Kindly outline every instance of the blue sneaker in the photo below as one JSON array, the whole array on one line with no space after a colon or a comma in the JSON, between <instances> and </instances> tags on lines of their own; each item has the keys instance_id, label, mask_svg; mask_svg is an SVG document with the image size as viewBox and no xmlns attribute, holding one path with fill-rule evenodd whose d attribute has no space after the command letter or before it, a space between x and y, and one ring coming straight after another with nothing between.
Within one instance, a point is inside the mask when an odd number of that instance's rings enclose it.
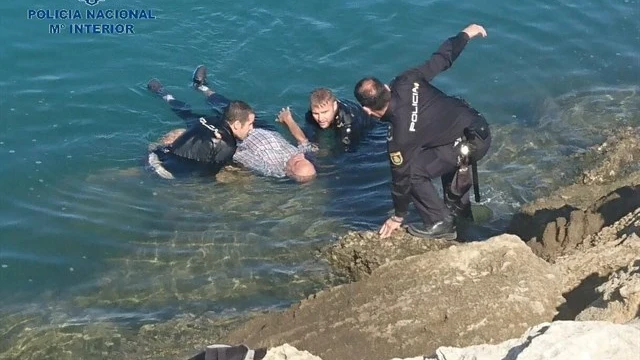
<instances>
[{"instance_id":1,"label":"blue sneaker","mask_svg":"<svg viewBox=\"0 0 640 360\"><path fill-rule=\"evenodd\" d=\"M193 87L197 89L199 87L203 85L206 86L207 84L207 70L206 66L202 65L200 65L194 70L193 75Z\"/></svg>"}]
</instances>

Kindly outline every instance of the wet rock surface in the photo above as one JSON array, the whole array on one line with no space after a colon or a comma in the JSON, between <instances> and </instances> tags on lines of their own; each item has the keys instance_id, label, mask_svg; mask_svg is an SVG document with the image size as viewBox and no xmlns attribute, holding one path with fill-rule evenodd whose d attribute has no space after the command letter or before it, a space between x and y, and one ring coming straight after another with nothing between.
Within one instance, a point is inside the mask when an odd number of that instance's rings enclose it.
<instances>
[{"instance_id":1,"label":"wet rock surface","mask_svg":"<svg viewBox=\"0 0 640 360\"><path fill-rule=\"evenodd\" d=\"M440 250L454 245L456 242L441 240L427 240L415 237L409 234L403 227L394 232L389 238L381 239L376 231L351 232L340 238L340 240L322 250L322 256L327 259L332 266L333 271L339 276L353 281L357 281L367 277L377 268L389 262L406 258L410 256L422 254L427 252Z\"/></svg>"}]
</instances>

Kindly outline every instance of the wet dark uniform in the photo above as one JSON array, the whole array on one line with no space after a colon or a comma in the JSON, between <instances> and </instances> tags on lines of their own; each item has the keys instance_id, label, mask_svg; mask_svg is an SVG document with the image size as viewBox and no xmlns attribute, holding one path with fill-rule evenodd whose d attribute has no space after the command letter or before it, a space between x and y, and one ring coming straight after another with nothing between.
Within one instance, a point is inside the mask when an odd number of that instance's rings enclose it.
<instances>
[{"instance_id":1,"label":"wet dark uniform","mask_svg":"<svg viewBox=\"0 0 640 360\"><path fill-rule=\"evenodd\" d=\"M337 137L344 147L345 151L354 151L361 140L375 123L371 117L363 110L361 106L351 101L337 99L338 109L335 117L329 128L335 131ZM322 130L313 117L311 110L308 110L305 116L306 122L311 131L306 131L308 136L311 141L317 141L317 133Z\"/></svg>"},{"instance_id":2,"label":"wet dark uniform","mask_svg":"<svg viewBox=\"0 0 640 360\"><path fill-rule=\"evenodd\" d=\"M488 150L491 140L488 126L484 118L462 99L448 96L429 83L439 73L449 68L463 50L469 39L467 34L462 32L446 40L427 62L418 67L407 70L395 78L391 84L391 101L383 119L391 122L388 138L388 152L390 157L392 172L392 193L396 217L405 217L411 199L426 225L441 221L450 213L443 200L439 197L435 187L430 180L439 177L450 180L458 169L458 149L453 146L457 139L464 138L465 130L475 138L472 142L475 146L474 157L477 161L484 156ZM468 190L464 197L468 200Z\"/></svg>"},{"instance_id":3,"label":"wet dark uniform","mask_svg":"<svg viewBox=\"0 0 640 360\"><path fill-rule=\"evenodd\" d=\"M205 116L192 113L188 105L177 100L171 100L169 103L173 111L189 125L188 129L171 144L157 148L153 152L157 155L162 167L176 177L189 175L210 176L214 175L218 172L227 164L231 162L237 147L236 140L227 122L222 120L220 116ZM207 101L213 106L218 106L221 112L230 102L220 94L212 94ZM220 135L220 139L216 138L216 133Z\"/></svg>"}]
</instances>

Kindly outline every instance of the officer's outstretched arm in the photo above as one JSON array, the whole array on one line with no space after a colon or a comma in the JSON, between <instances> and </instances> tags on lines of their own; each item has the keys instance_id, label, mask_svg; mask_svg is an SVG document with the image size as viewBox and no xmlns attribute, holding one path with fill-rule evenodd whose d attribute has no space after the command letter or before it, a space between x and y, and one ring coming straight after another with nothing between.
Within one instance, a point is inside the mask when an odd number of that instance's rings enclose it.
<instances>
[{"instance_id":1,"label":"officer's outstretched arm","mask_svg":"<svg viewBox=\"0 0 640 360\"><path fill-rule=\"evenodd\" d=\"M435 76L451 67L453 63L461 53L470 39L479 36L483 37L487 36L486 30L482 26L475 24L471 24L465 28L455 36L448 38L430 58L422 65L407 71L417 71L425 81L431 81Z\"/></svg>"}]
</instances>

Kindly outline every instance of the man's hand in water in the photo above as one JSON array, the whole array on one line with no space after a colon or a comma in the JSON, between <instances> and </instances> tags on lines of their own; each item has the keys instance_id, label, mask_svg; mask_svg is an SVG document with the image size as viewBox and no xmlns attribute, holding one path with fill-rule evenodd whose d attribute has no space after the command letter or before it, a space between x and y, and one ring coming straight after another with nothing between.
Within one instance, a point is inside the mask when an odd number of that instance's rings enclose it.
<instances>
[{"instance_id":1,"label":"man's hand in water","mask_svg":"<svg viewBox=\"0 0 640 360\"><path fill-rule=\"evenodd\" d=\"M461 31L468 35L470 39L472 39L477 36L479 35L482 37L486 37L487 33L485 29L481 26L476 24L471 24Z\"/></svg>"},{"instance_id":2,"label":"man's hand in water","mask_svg":"<svg viewBox=\"0 0 640 360\"><path fill-rule=\"evenodd\" d=\"M278 114L276 121L282 123L286 124L290 122L294 121L292 114L289 107L285 107L287 108L282 108Z\"/></svg>"}]
</instances>

